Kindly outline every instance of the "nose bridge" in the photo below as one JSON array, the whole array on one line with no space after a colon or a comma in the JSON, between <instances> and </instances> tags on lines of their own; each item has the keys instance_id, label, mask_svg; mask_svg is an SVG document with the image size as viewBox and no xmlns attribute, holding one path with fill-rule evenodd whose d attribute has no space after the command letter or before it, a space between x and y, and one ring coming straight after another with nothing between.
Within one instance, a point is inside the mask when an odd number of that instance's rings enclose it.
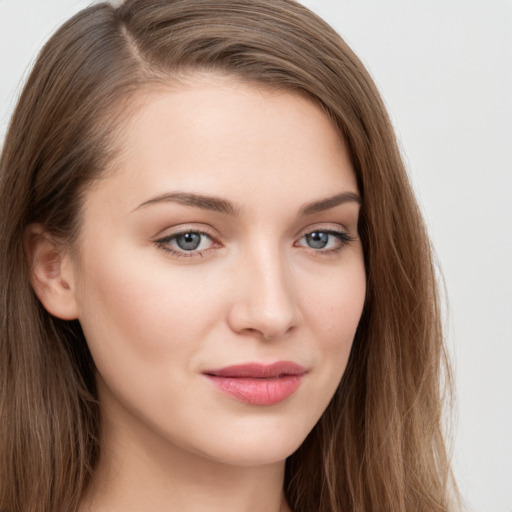
<instances>
[{"instance_id":1,"label":"nose bridge","mask_svg":"<svg viewBox=\"0 0 512 512\"><path fill-rule=\"evenodd\" d=\"M290 269L285 256L278 244L266 240L250 245L250 249L244 252L239 263L241 276L239 291L236 302L233 306L232 324L237 331L259 332L266 339L275 338L287 332L296 325L299 319L298 306L290 273Z\"/></svg>"}]
</instances>

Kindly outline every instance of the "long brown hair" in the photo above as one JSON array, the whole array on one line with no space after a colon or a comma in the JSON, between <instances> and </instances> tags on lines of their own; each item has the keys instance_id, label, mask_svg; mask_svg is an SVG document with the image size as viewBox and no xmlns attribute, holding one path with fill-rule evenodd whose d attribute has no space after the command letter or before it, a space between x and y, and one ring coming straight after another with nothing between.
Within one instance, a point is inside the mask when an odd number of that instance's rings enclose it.
<instances>
[{"instance_id":1,"label":"long brown hair","mask_svg":"<svg viewBox=\"0 0 512 512\"><path fill-rule=\"evenodd\" d=\"M220 72L247 82L296 91L309 96L322 107L347 142L363 199L359 226L368 278L366 303L345 374L331 404L301 447L286 462L285 493L294 512L438 512L451 510L451 473L441 428L442 395L449 377L444 351L434 270L428 237L404 168L387 113L368 72L343 40L323 21L294 0L127 0L116 8L104 2L84 10L62 26L41 51L13 115L1 158L0 191L0 507L3 512L60 512L75 510L91 478L98 460L101 432L94 366L78 321L64 321L47 314L30 287L30 267L22 245L27 224L37 222L65 244L74 239L80 227L80 209L83 192L115 156L117 127L129 116L136 92L155 83L167 84L190 72Z\"/></svg>"}]
</instances>

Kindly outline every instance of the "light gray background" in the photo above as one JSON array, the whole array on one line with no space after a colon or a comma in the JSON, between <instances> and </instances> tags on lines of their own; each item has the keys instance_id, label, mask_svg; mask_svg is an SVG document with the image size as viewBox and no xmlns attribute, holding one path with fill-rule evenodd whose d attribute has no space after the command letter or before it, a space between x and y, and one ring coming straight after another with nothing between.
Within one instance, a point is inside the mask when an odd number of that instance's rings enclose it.
<instances>
[{"instance_id":1,"label":"light gray background","mask_svg":"<svg viewBox=\"0 0 512 512\"><path fill-rule=\"evenodd\" d=\"M370 70L390 110L412 178L426 217L446 281L449 309L447 315L448 340L456 371L457 398L454 434L454 466L469 510L476 512L512 512L512 246L512 24L512 0L303 0L305 4L329 21L346 39ZM91 2L80 0L0 0L0 142L3 137L22 79L41 45L58 25L77 10Z\"/></svg>"}]
</instances>

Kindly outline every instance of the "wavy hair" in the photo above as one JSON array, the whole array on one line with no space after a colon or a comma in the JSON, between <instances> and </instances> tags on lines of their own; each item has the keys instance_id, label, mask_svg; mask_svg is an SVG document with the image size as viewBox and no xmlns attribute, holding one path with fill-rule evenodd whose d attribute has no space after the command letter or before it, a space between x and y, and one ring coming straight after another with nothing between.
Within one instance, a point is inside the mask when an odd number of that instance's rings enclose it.
<instances>
[{"instance_id":1,"label":"wavy hair","mask_svg":"<svg viewBox=\"0 0 512 512\"><path fill-rule=\"evenodd\" d=\"M409 182L386 110L370 75L341 37L326 23L294 0L127 0L117 7L104 2L87 8L65 23L42 49L19 100L6 137L0 168L0 509L5 512L60 512L76 510L93 474L99 457L101 426L95 382L95 368L78 321L64 321L47 314L30 286L30 266L22 245L27 224L39 222L58 239L69 243L79 232L82 195L115 156L117 128L129 118L136 92L170 83L191 72L219 72L248 83L300 92L321 106L347 143L363 201L359 224L367 275L367 298L345 374L330 405L297 452L287 459L284 490L294 512L438 512L450 510L454 488L442 431L442 398L451 380L444 349L432 253L426 230Z\"/></svg>"}]
</instances>

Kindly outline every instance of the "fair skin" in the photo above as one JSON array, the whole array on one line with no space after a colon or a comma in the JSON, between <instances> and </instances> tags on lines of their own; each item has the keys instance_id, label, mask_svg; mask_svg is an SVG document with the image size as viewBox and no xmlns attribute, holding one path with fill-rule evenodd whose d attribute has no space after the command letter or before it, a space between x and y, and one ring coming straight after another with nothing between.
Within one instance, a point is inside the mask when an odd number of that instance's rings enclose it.
<instances>
[{"instance_id":1,"label":"fair skin","mask_svg":"<svg viewBox=\"0 0 512 512\"><path fill-rule=\"evenodd\" d=\"M95 478L80 511L217 512L276 512L289 510L282 493L285 459L298 448L325 410L343 375L364 302L366 282L362 249L357 230L359 207L357 183L345 145L323 111L311 101L295 93L257 88L227 78L203 76L171 88L145 92L130 123L122 130L120 156L86 194L79 237L72 250L57 250L39 225L32 227L35 290L49 312L64 319L79 318L96 365L103 424L102 453ZM299 376L286 377L295 387L285 396L260 393L255 402L273 397L270 403L254 403L253 398L220 390L209 374L212 370L247 363L265 365L288 361L303 369ZM268 385L259 380L250 389Z\"/></svg>"}]
</instances>

